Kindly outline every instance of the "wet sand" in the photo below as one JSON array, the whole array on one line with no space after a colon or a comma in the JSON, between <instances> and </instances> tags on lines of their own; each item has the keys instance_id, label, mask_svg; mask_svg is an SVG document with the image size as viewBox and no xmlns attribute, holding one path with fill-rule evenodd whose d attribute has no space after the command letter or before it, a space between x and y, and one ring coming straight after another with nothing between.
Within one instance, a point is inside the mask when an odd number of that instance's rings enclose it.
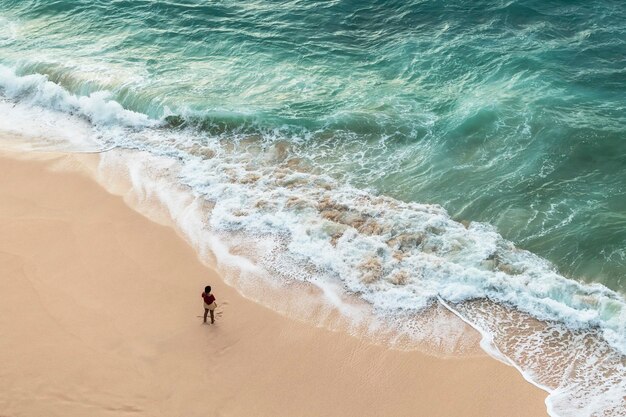
<instances>
[{"instance_id":1,"label":"wet sand","mask_svg":"<svg viewBox=\"0 0 626 417\"><path fill-rule=\"evenodd\" d=\"M516 370L486 356L442 359L414 351L399 351L372 344L341 332L334 332L286 317L247 299L224 283L217 272L201 263L192 249L171 228L152 222L128 207L120 197L110 194L97 184L73 155L40 154L27 158L3 151L0 155L0 292L0 417L81 416L290 416L438 416L523 417L546 416L545 393L524 380ZM202 287L211 283L218 302L216 325L202 325Z\"/></svg>"}]
</instances>

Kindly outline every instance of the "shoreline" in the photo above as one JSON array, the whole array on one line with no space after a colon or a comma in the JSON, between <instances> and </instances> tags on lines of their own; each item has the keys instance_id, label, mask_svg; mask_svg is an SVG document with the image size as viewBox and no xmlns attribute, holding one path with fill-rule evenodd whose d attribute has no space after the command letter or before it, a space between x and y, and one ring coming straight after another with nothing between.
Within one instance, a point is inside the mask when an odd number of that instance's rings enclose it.
<instances>
[{"instance_id":1,"label":"shoreline","mask_svg":"<svg viewBox=\"0 0 626 417\"><path fill-rule=\"evenodd\" d=\"M1 152L0 161L6 179L0 184L1 207L0 216L0 251L5 301L0 308L0 350L4 367L0 381L0 412L9 416L61 415L66 416L135 414L148 416L163 415L213 415L392 416L546 416L545 393L527 382L516 370L487 356L441 359L415 351L392 350L351 336L291 319L249 300L224 283L217 272L202 264L190 246L170 228L150 221L127 206L120 197L105 192L69 155L49 154L27 159L11 152ZM218 301L216 326L202 325L200 290L210 282Z\"/></svg>"}]
</instances>

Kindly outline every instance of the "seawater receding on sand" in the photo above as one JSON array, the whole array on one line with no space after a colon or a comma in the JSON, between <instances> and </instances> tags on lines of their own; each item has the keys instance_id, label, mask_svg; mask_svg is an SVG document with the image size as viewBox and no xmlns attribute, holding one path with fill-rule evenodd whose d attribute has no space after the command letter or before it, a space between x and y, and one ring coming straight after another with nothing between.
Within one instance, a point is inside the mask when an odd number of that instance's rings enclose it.
<instances>
[{"instance_id":1,"label":"seawater receding on sand","mask_svg":"<svg viewBox=\"0 0 626 417\"><path fill-rule=\"evenodd\" d=\"M626 389L626 356L612 348L603 337L599 329L572 329L559 322L538 320L533 316L502 304L485 299L462 302L448 306L485 336L482 345L485 350L518 369L527 380L550 393L546 401L551 416L599 415L622 416L625 410L624 405Z\"/></svg>"}]
</instances>

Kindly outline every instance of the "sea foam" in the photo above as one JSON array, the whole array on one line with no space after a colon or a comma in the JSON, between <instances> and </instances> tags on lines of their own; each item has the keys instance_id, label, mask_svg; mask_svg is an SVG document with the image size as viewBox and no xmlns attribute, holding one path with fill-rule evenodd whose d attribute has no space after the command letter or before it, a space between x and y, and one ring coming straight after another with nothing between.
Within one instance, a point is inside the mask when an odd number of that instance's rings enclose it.
<instances>
[{"instance_id":1,"label":"sea foam","mask_svg":"<svg viewBox=\"0 0 626 417\"><path fill-rule=\"evenodd\" d=\"M32 74L19 76L10 68L0 65L0 93L7 99L35 106L39 106L64 113L81 116L85 118L95 125L102 126L142 128L158 124L144 114L125 109L117 102L111 98L111 94L106 91L95 92L88 96L79 96L71 93L57 84L48 80L47 76L40 74Z\"/></svg>"}]
</instances>

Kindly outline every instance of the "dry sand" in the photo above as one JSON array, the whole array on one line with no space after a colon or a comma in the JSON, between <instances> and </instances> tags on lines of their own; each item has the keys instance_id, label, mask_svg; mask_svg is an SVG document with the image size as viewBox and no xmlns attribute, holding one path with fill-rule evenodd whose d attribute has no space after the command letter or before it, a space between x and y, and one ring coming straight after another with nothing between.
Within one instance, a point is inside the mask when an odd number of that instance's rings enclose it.
<instances>
[{"instance_id":1,"label":"dry sand","mask_svg":"<svg viewBox=\"0 0 626 417\"><path fill-rule=\"evenodd\" d=\"M488 357L440 359L417 352L404 352L376 346L343 333L322 329L285 317L240 296L236 290L224 284L216 272L201 264L190 247L170 228L151 222L126 206L120 197L107 193L85 173L64 171L55 168L69 157L53 154L37 160L19 160L9 153L0 156L0 360L0 417L106 416L324 416L477 416L519 417L546 416L543 392L526 382L515 370ZM216 325L202 325L201 289L208 283L212 284L219 304Z\"/></svg>"}]
</instances>

